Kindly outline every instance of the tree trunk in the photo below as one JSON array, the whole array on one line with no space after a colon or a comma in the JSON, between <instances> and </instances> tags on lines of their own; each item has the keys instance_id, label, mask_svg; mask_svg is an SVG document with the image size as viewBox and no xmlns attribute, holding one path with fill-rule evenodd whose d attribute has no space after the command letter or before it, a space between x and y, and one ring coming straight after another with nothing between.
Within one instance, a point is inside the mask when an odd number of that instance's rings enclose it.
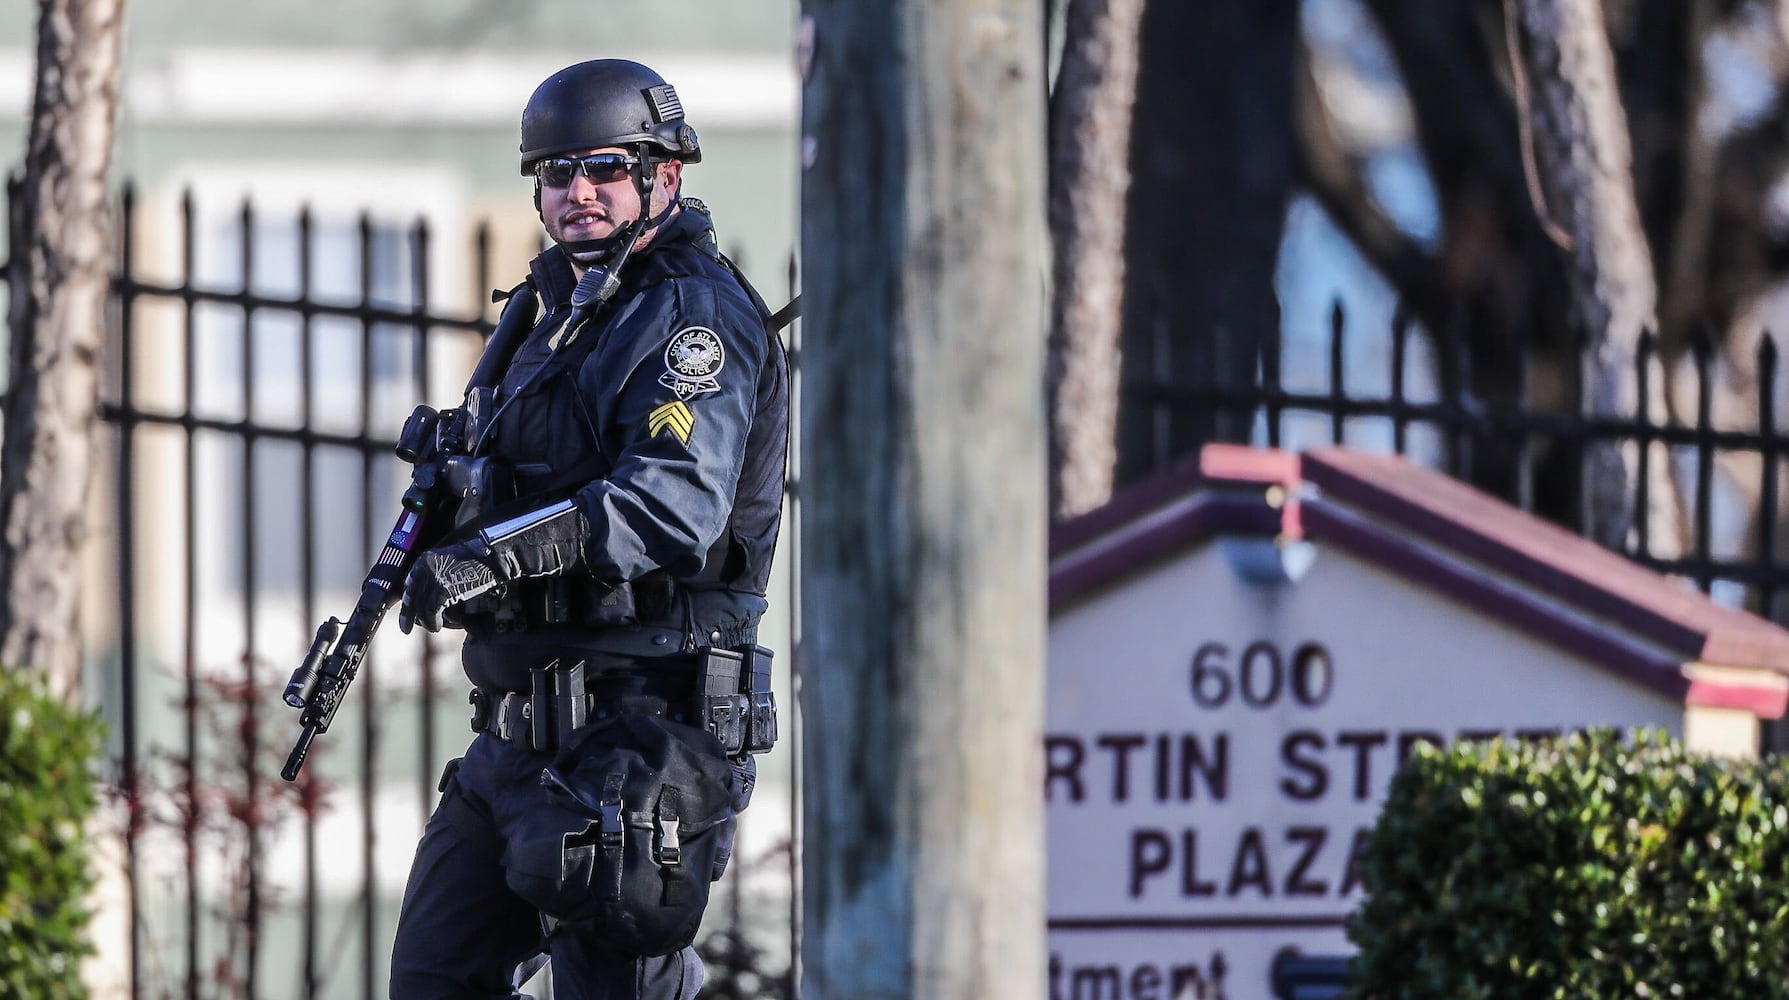
<instances>
[{"instance_id":1,"label":"tree trunk","mask_svg":"<svg viewBox=\"0 0 1789 1000\"><path fill-rule=\"evenodd\" d=\"M1142 16L1138 94L1130 144L1132 180L1127 208L1123 365L1126 381L1169 383L1175 388L1242 388L1255 383L1262 342L1280 333L1280 312L1274 281L1285 216L1297 173L1294 106L1300 5L1294 0L1160 0L1147 5ZM1255 414L1241 411L1199 412L1150 404L1128 407L1120 435L1120 481L1148 473L1212 440L1247 441Z\"/></svg>"},{"instance_id":2,"label":"tree trunk","mask_svg":"<svg viewBox=\"0 0 1789 1000\"><path fill-rule=\"evenodd\" d=\"M1637 364L1640 338L1656 324L1657 284L1634 193L1630 142L1599 0L1520 0L1520 69L1531 84L1529 123L1549 222L1567 237L1573 322L1584 338L1584 411L1595 418L1633 418L1641 403ZM1639 453L1636 445L1604 443L1587 448L1583 473L1587 490L1586 533L1606 546L1627 551L1636 544L1641 527L1635 503L1639 479ZM1671 556L1683 552L1685 525L1663 446L1651 454L1645 532L1654 555ZM1648 418L1658 421L1667 415L1662 379L1656 371L1648 378Z\"/></svg>"},{"instance_id":3,"label":"tree trunk","mask_svg":"<svg viewBox=\"0 0 1789 1000\"><path fill-rule=\"evenodd\" d=\"M118 62L123 0L41 0L35 93L23 181L16 193L11 229L10 310L11 362L0 463L0 665L46 671L53 689L70 698L78 688L81 657L79 633L79 559L96 451L97 366L102 344L113 238L109 208L108 177L118 86Z\"/></svg>"},{"instance_id":4,"label":"tree trunk","mask_svg":"<svg viewBox=\"0 0 1789 1000\"><path fill-rule=\"evenodd\" d=\"M1406 303L1444 345L1438 379L1478 405L1498 409L1559 408L1570 405L1565 388L1575 383L1576 354L1566 319L1570 296L1553 246L1533 212L1518 139L1520 124L1510 101L1499 55L1507 51L1500 21L1483 22L1484 3L1404 3L1399 0L1365 0L1396 59L1413 112L1416 136L1437 195L1441 230L1431 286L1421 269L1380 266ZM1578 522L1577 455L1570 449L1541 447L1531 495L1525 496L1527 443L1511 435L1472 434L1458 460L1458 471L1468 482L1512 502L1531 504L1546 517L1571 525Z\"/></svg>"},{"instance_id":5,"label":"tree trunk","mask_svg":"<svg viewBox=\"0 0 1789 1000\"><path fill-rule=\"evenodd\" d=\"M1041 745L1046 503L1043 360L1047 269L1044 215L1041 8L1034 0L803 0L813 35L803 103L802 253L805 314L802 397L803 679L803 989L809 1000L1044 996Z\"/></svg>"},{"instance_id":6,"label":"tree trunk","mask_svg":"<svg viewBox=\"0 0 1789 1000\"><path fill-rule=\"evenodd\" d=\"M1116 470L1121 328L1125 263L1125 207L1131 179L1128 155L1137 82L1138 37L1144 0L1070 0L1065 17L1063 53L1052 100L1049 221L1054 253L1054 293L1051 319L1052 465L1056 514L1066 516L1092 510L1111 497Z\"/></svg>"},{"instance_id":7,"label":"tree trunk","mask_svg":"<svg viewBox=\"0 0 1789 1000\"><path fill-rule=\"evenodd\" d=\"M1711 0L1675 0L1634 5L1619 24L1610 14L1610 38L1621 88L1621 101L1633 150L1633 181L1640 222L1653 258L1659 288L1657 328L1662 358L1675 358L1687 351L1697 330L1707 320L1706 269L1712 239L1719 137L1711 133L1702 112L1708 100L1703 52L1718 21Z\"/></svg>"}]
</instances>

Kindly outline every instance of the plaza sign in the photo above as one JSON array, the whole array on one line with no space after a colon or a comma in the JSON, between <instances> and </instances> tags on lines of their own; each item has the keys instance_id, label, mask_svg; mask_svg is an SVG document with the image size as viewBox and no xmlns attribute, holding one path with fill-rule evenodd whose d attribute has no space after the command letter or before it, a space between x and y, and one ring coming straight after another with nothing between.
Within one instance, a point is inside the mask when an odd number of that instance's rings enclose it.
<instances>
[{"instance_id":1,"label":"plaza sign","mask_svg":"<svg viewBox=\"0 0 1789 1000\"><path fill-rule=\"evenodd\" d=\"M1304 457L1228 448L1208 449L1196 474L1148 486L1058 531L1053 547L1044 785L1047 819L1050 1000L1173 1000L1268 997L1269 966L1281 950L1346 955L1345 919L1363 897L1356 857L1397 766L1422 742L1541 738L1592 725L1659 726L1706 750L1755 752L1759 718L1780 716L1789 693L1789 632L1723 607L1452 481L1393 459L1330 451Z\"/></svg>"}]
</instances>

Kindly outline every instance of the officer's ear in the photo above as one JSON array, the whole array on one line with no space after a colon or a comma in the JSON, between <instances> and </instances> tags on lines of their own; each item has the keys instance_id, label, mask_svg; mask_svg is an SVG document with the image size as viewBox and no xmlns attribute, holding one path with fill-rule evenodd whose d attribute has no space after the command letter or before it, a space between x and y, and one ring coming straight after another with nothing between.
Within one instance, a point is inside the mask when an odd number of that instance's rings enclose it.
<instances>
[{"instance_id":1,"label":"officer's ear","mask_svg":"<svg viewBox=\"0 0 1789 1000\"><path fill-rule=\"evenodd\" d=\"M665 159L658 164L659 175L658 179L659 185L667 190L680 194L680 181L683 162L677 159Z\"/></svg>"},{"instance_id":2,"label":"officer's ear","mask_svg":"<svg viewBox=\"0 0 1789 1000\"><path fill-rule=\"evenodd\" d=\"M537 211L540 215L542 202L542 193L541 182L538 176L535 177L533 188L533 204Z\"/></svg>"}]
</instances>

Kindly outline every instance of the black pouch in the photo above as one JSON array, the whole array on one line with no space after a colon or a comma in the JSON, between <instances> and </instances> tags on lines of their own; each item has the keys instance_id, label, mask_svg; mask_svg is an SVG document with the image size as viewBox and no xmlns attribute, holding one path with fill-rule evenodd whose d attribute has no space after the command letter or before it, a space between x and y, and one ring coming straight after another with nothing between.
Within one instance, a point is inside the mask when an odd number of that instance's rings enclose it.
<instances>
[{"instance_id":1,"label":"black pouch","mask_svg":"<svg viewBox=\"0 0 1789 1000\"><path fill-rule=\"evenodd\" d=\"M584 623L595 626L635 625L641 620L636 605L634 589L630 583L622 582L612 586L598 582L586 585L593 601Z\"/></svg>"},{"instance_id":2,"label":"black pouch","mask_svg":"<svg viewBox=\"0 0 1789 1000\"><path fill-rule=\"evenodd\" d=\"M543 772L540 805L509 832L504 861L509 888L552 918L589 927L619 950L646 956L671 954L693 942L708 901L711 883L725 866L733 837L737 775L713 735L654 715L622 714L612 721L583 728Z\"/></svg>"}]
</instances>

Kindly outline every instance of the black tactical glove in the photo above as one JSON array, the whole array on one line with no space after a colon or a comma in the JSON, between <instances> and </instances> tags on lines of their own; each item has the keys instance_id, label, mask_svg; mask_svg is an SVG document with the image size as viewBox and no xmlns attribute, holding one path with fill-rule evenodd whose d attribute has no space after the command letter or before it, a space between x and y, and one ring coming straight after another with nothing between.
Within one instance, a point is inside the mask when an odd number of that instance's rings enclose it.
<instances>
[{"instance_id":1,"label":"black tactical glove","mask_svg":"<svg viewBox=\"0 0 1789 1000\"><path fill-rule=\"evenodd\" d=\"M584 567L583 549L589 535L588 523L573 501L566 500L485 528L471 539L423 553L406 579L398 626L407 634L415 623L434 633L442 628L444 612L495 588L500 583L527 577L558 576Z\"/></svg>"},{"instance_id":2,"label":"black tactical glove","mask_svg":"<svg viewBox=\"0 0 1789 1000\"><path fill-rule=\"evenodd\" d=\"M423 553L406 578L398 623L401 631L408 634L417 622L430 633L442 629L444 612L492 589L499 583L482 540L476 538Z\"/></svg>"}]
</instances>

